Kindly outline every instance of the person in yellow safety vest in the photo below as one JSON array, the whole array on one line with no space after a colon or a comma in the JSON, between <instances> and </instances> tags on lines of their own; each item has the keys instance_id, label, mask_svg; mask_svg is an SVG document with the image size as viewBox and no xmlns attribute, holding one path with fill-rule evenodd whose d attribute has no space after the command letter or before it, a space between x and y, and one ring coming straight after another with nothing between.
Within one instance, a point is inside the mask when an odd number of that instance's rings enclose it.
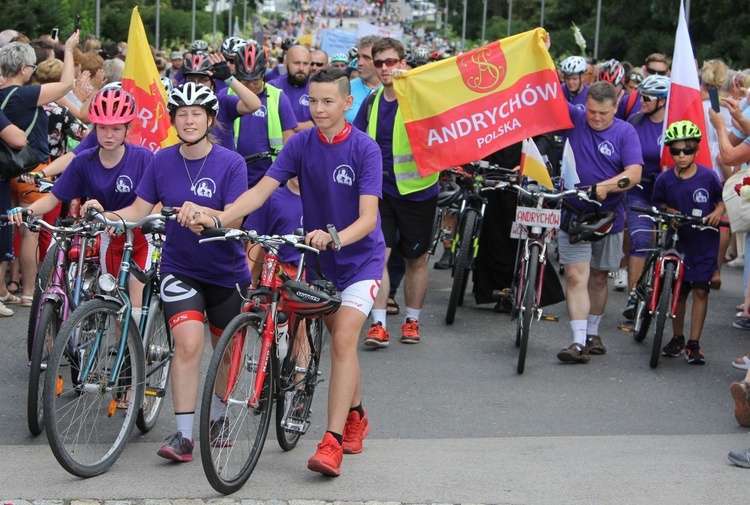
<instances>
[{"instance_id":1,"label":"person in yellow safety vest","mask_svg":"<svg viewBox=\"0 0 750 505\"><path fill-rule=\"evenodd\" d=\"M415 344L420 342L419 319L428 287L428 268L426 258L431 239L433 221L437 206L439 173L421 178L414 160L393 86L393 77L406 70L404 46L397 40L387 37L379 40L372 45L373 64L383 87L364 101L354 121L354 126L374 138L380 147L383 160L383 196L379 203L382 230L386 241L386 264L393 248L397 248L406 261L406 278L405 283L406 313L400 339L402 343ZM386 329L386 310L389 291L389 278L387 268L383 274L383 280L372 311L373 323L366 336L364 344L373 347L386 347L389 343L389 335Z\"/></svg>"},{"instance_id":2,"label":"person in yellow safety vest","mask_svg":"<svg viewBox=\"0 0 750 505\"><path fill-rule=\"evenodd\" d=\"M233 120L231 131L232 138L231 146L244 157L268 151L278 152L293 134L297 124L293 109L286 95L279 89L265 83L266 64L267 58L263 47L254 40L248 40L246 45L240 47L236 54L235 61L236 68L235 74L240 83L257 95L261 102L260 108L252 114L242 116ZM260 180L271 165L273 159L265 158L248 163L248 184L251 188Z\"/></svg>"}]
</instances>

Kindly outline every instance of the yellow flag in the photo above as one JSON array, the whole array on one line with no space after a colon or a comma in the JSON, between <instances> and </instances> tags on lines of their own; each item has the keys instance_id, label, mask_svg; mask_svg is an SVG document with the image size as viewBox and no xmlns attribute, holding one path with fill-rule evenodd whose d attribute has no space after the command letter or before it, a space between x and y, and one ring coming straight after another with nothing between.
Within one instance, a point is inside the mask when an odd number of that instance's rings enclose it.
<instances>
[{"instance_id":1,"label":"yellow flag","mask_svg":"<svg viewBox=\"0 0 750 505\"><path fill-rule=\"evenodd\" d=\"M523 141L520 171L522 175L534 180L538 183L550 189L554 189L550 176L543 158L534 141L530 138Z\"/></svg>"},{"instance_id":2,"label":"yellow flag","mask_svg":"<svg viewBox=\"0 0 750 505\"><path fill-rule=\"evenodd\" d=\"M128 49L122 80L123 89L134 95L138 109L138 118L134 122L128 138L129 142L146 147L155 152L178 142L176 131L172 126L166 106L167 100L166 93L156 66L137 7L135 7L132 12L127 43Z\"/></svg>"}]
</instances>

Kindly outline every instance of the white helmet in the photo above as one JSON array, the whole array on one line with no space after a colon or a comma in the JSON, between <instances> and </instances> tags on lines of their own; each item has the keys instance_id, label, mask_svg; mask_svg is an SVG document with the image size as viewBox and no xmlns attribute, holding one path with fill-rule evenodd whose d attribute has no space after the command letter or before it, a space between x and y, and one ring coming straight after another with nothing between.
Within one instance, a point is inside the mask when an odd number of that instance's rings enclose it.
<instances>
[{"instance_id":1,"label":"white helmet","mask_svg":"<svg viewBox=\"0 0 750 505\"><path fill-rule=\"evenodd\" d=\"M587 62L585 58L580 56L571 56L562 61L560 65L560 69L564 75L576 74L580 74L586 72L587 68Z\"/></svg>"},{"instance_id":2,"label":"white helmet","mask_svg":"<svg viewBox=\"0 0 750 505\"><path fill-rule=\"evenodd\" d=\"M196 105L204 108L215 115L218 112L219 106L217 98L213 91L208 86L191 82L189 82L173 89L169 96L168 103L169 112L173 112L179 107Z\"/></svg>"},{"instance_id":3,"label":"white helmet","mask_svg":"<svg viewBox=\"0 0 750 505\"><path fill-rule=\"evenodd\" d=\"M161 82L166 91L166 95L169 96L173 90L174 86L172 79L168 77L161 77Z\"/></svg>"}]
</instances>

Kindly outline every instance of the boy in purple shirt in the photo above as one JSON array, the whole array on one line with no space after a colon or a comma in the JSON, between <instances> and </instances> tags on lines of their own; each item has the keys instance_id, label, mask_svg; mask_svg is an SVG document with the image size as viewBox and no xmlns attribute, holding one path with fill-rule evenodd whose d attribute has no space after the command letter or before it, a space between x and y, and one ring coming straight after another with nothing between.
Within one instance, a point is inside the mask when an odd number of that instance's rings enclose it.
<instances>
[{"instance_id":1,"label":"boy in purple shirt","mask_svg":"<svg viewBox=\"0 0 750 505\"><path fill-rule=\"evenodd\" d=\"M667 212L678 212L683 214L704 216L704 223L717 228L725 209L722 199L722 186L712 168L697 165L694 160L702 134L697 126L689 121L678 121L670 125L665 133L665 144L669 146L670 152L675 165L671 170L661 173L656 180L653 191L652 204ZM676 315L673 321L674 336L662 350L662 356L677 357L685 350L687 363L701 365L706 362L699 343L707 311L710 281L718 266L719 233L714 230L700 230L685 226L679 230L680 238L675 248L684 255L685 272ZM692 291L693 297L690 339L685 343L684 324L687 296Z\"/></svg>"},{"instance_id":2,"label":"boy in purple shirt","mask_svg":"<svg viewBox=\"0 0 750 505\"><path fill-rule=\"evenodd\" d=\"M333 281L341 292L342 307L325 321L331 334L331 355L332 367L330 381L327 431L315 454L308 462L309 470L338 477L344 452L354 454L362 451L362 442L369 432L369 422L361 403L359 364L357 354L357 339L377 295L384 264L385 246L379 223L378 202L381 195L382 175L382 162L377 144L365 134L353 128L345 119L345 113L352 103L348 79L345 72L333 67L316 73L310 81L310 109L317 126L294 135L285 146L268 172L257 185L239 198L234 206L218 216L218 225L256 211L280 184L298 176L300 185L305 226L308 231L305 242L323 251L320 256L324 274ZM341 243L339 251L326 251L332 239L325 227L329 222L336 226ZM196 231L217 225L212 218L197 216L191 224ZM332 205L319 205L329 201Z\"/></svg>"}]
</instances>

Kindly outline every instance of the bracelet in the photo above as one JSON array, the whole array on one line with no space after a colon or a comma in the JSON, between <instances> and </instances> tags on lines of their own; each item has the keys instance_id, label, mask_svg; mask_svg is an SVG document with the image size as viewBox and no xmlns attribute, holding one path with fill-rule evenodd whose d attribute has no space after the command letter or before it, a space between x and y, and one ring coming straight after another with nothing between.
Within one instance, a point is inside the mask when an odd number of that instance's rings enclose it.
<instances>
[{"instance_id":1,"label":"bracelet","mask_svg":"<svg viewBox=\"0 0 750 505\"><path fill-rule=\"evenodd\" d=\"M229 86L230 85L234 82L235 78L235 76L230 76L228 79L224 80L225 84Z\"/></svg>"},{"instance_id":2,"label":"bracelet","mask_svg":"<svg viewBox=\"0 0 750 505\"><path fill-rule=\"evenodd\" d=\"M214 222L215 227L218 228L222 228L221 223L218 217L214 215L215 216L211 216Z\"/></svg>"},{"instance_id":3,"label":"bracelet","mask_svg":"<svg viewBox=\"0 0 750 505\"><path fill-rule=\"evenodd\" d=\"M47 177L45 172L43 170L39 170L38 173L42 175L41 176L42 178L46 178Z\"/></svg>"},{"instance_id":4,"label":"bracelet","mask_svg":"<svg viewBox=\"0 0 750 505\"><path fill-rule=\"evenodd\" d=\"M65 52L69 52L73 53L74 51L73 49L67 48L66 47Z\"/></svg>"}]
</instances>

